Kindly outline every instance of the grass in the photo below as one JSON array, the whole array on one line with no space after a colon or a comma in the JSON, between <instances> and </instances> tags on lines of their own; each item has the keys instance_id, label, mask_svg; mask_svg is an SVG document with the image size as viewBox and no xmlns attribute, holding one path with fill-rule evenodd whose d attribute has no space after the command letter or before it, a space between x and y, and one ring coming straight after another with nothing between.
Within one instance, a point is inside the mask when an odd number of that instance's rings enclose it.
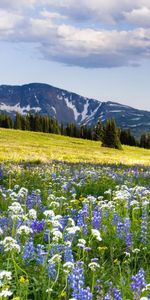
<instances>
[{"instance_id":1,"label":"grass","mask_svg":"<svg viewBox=\"0 0 150 300\"><path fill-rule=\"evenodd\" d=\"M58 135L41 133L23 131L6 129L0 128L0 161L27 162L42 162L47 163L53 160L63 161L75 163L81 162L86 163L102 163L117 164L134 165L138 164L145 165L150 165L150 150L143 149L135 147L124 146L122 151L106 148L101 147L99 142L85 140L81 139L66 137Z\"/></svg>"}]
</instances>

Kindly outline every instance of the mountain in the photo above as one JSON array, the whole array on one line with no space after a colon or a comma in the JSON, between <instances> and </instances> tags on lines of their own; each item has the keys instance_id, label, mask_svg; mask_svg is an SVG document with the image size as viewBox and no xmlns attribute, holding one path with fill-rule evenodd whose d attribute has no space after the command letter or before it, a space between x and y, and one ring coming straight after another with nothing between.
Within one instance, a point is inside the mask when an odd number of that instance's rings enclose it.
<instances>
[{"instance_id":1,"label":"mountain","mask_svg":"<svg viewBox=\"0 0 150 300\"><path fill-rule=\"evenodd\" d=\"M14 116L18 112L22 114L33 113L46 114L57 119L61 123L68 123L85 124L92 127L97 122L100 117L103 123L106 119L114 117L118 126L124 129L130 128L133 133L137 136L146 131L150 131L150 112L133 108L131 107L110 101L106 102L99 101L94 99L86 98L74 93L54 87L50 85L38 83L25 84L27 85L18 86L0 85L0 112L4 112Z\"/></svg>"}]
</instances>

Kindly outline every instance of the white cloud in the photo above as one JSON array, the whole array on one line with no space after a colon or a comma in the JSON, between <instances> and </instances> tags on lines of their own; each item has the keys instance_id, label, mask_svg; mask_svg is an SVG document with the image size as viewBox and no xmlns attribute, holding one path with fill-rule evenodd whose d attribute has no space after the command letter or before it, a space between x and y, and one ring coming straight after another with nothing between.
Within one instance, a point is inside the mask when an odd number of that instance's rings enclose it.
<instances>
[{"instance_id":1,"label":"white cloud","mask_svg":"<svg viewBox=\"0 0 150 300\"><path fill-rule=\"evenodd\" d=\"M0 39L18 42L35 43L44 59L58 61L70 65L75 65L87 68L106 67L115 67L140 64L142 60L150 58L150 0L104 0L80 0L80 4L75 0L20 0L1 0L0 5Z\"/></svg>"}]
</instances>

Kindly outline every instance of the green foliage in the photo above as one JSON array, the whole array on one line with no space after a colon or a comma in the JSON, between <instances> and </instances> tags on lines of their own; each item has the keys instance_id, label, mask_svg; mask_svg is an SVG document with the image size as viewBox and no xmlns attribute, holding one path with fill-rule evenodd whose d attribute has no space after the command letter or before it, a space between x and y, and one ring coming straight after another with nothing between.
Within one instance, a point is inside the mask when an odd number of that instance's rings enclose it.
<instances>
[{"instance_id":1,"label":"green foliage","mask_svg":"<svg viewBox=\"0 0 150 300\"><path fill-rule=\"evenodd\" d=\"M132 134L130 130L130 129L126 130L121 130L120 138L121 144L127 145L134 146L138 145L138 142Z\"/></svg>"},{"instance_id":2,"label":"green foliage","mask_svg":"<svg viewBox=\"0 0 150 300\"><path fill-rule=\"evenodd\" d=\"M113 148L121 150L122 148L119 135L119 130L116 126L115 120L113 119L108 119L106 123L106 125L104 129L104 133L102 139L102 146L105 147Z\"/></svg>"},{"instance_id":3,"label":"green foliage","mask_svg":"<svg viewBox=\"0 0 150 300\"><path fill-rule=\"evenodd\" d=\"M140 147L150 149L150 133L145 134L147 133L145 133L141 135L140 142Z\"/></svg>"}]
</instances>

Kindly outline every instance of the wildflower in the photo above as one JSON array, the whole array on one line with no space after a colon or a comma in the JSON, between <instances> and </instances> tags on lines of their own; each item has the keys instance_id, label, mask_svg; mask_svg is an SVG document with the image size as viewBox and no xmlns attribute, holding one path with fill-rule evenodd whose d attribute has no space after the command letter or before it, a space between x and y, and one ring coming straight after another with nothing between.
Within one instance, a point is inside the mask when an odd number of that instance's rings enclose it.
<instances>
[{"instance_id":1,"label":"wildflower","mask_svg":"<svg viewBox=\"0 0 150 300\"><path fill-rule=\"evenodd\" d=\"M36 220L37 218L37 213L35 209L30 209L28 213L28 215L29 219Z\"/></svg>"},{"instance_id":2,"label":"wildflower","mask_svg":"<svg viewBox=\"0 0 150 300\"><path fill-rule=\"evenodd\" d=\"M147 230L148 232L147 224L148 226L147 217L147 211L145 207L143 206L142 216L141 229L141 240L143 244L146 244L147 240Z\"/></svg>"},{"instance_id":3,"label":"wildflower","mask_svg":"<svg viewBox=\"0 0 150 300\"><path fill-rule=\"evenodd\" d=\"M100 269L100 265L99 264L95 262L92 262L88 264L88 266L91 270L91 271L95 272L99 267Z\"/></svg>"},{"instance_id":4,"label":"wildflower","mask_svg":"<svg viewBox=\"0 0 150 300\"><path fill-rule=\"evenodd\" d=\"M23 218L23 213L24 213L23 209L20 204L21 203L15 202L13 202L11 206L8 207L8 211L10 214L12 219L19 219Z\"/></svg>"},{"instance_id":5,"label":"wildflower","mask_svg":"<svg viewBox=\"0 0 150 300\"><path fill-rule=\"evenodd\" d=\"M69 227L65 230L70 234L73 235L78 231L80 231L80 227L78 226L72 226L74 227Z\"/></svg>"},{"instance_id":6,"label":"wildflower","mask_svg":"<svg viewBox=\"0 0 150 300\"><path fill-rule=\"evenodd\" d=\"M101 251L105 251L109 248L106 246L101 246L103 247L98 247L98 250Z\"/></svg>"},{"instance_id":7,"label":"wildflower","mask_svg":"<svg viewBox=\"0 0 150 300\"><path fill-rule=\"evenodd\" d=\"M57 263L61 261L61 255L57 254L55 254L52 258L48 260L48 263Z\"/></svg>"},{"instance_id":8,"label":"wildflower","mask_svg":"<svg viewBox=\"0 0 150 300\"><path fill-rule=\"evenodd\" d=\"M64 271L67 275L68 274L72 271L73 266L74 268L74 263L70 262L65 262L67 263L63 264Z\"/></svg>"},{"instance_id":9,"label":"wildflower","mask_svg":"<svg viewBox=\"0 0 150 300\"><path fill-rule=\"evenodd\" d=\"M9 271L8 271L2 270L4 271L0 271L0 280L11 280L12 278L12 273Z\"/></svg>"},{"instance_id":10,"label":"wildflower","mask_svg":"<svg viewBox=\"0 0 150 300\"><path fill-rule=\"evenodd\" d=\"M25 225L20 226L17 230L17 234L19 235L23 235L22 234L28 235L34 232L33 231L33 230L27 226Z\"/></svg>"},{"instance_id":11,"label":"wildflower","mask_svg":"<svg viewBox=\"0 0 150 300\"><path fill-rule=\"evenodd\" d=\"M98 241L102 241L102 239L100 233L97 229L91 229L92 236L98 240Z\"/></svg>"},{"instance_id":12,"label":"wildflower","mask_svg":"<svg viewBox=\"0 0 150 300\"><path fill-rule=\"evenodd\" d=\"M56 215L55 214L53 210L46 210L42 213L44 214L46 218L52 218Z\"/></svg>"},{"instance_id":13,"label":"wildflower","mask_svg":"<svg viewBox=\"0 0 150 300\"><path fill-rule=\"evenodd\" d=\"M0 236L3 235L3 231L1 227L0 230Z\"/></svg>"},{"instance_id":14,"label":"wildflower","mask_svg":"<svg viewBox=\"0 0 150 300\"><path fill-rule=\"evenodd\" d=\"M62 239L62 235L61 231L53 229L55 230L52 231L53 237L53 241L54 241L58 242L60 238L61 239Z\"/></svg>"},{"instance_id":15,"label":"wildflower","mask_svg":"<svg viewBox=\"0 0 150 300\"><path fill-rule=\"evenodd\" d=\"M19 281L21 284L25 284L29 283L28 277L27 279L25 276L21 276L19 280Z\"/></svg>"},{"instance_id":16,"label":"wildflower","mask_svg":"<svg viewBox=\"0 0 150 300\"><path fill-rule=\"evenodd\" d=\"M140 269L138 273L134 276L131 277L131 289L135 294L136 295L140 294L142 290L146 285L145 276L144 270L142 269Z\"/></svg>"},{"instance_id":17,"label":"wildflower","mask_svg":"<svg viewBox=\"0 0 150 300\"><path fill-rule=\"evenodd\" d=\"M9 290L7 289L9 288L7 288L3 289L0 293L0 297L10 297L13 293Z\"/></svg>"},{"instance_id":18,"label":"wildflower","mask_svg":"<svg viewBox=\"0 0 150 300\"><path fill-rule=\"evenodd\" d=\"M0 242L0 245L3 245L4 249L5 252L14 251L18 253L20 252L20 246L18 245L16 240L11 237L8 236L7 238L6 236L4 240Z\"/></svg>"}]
</instances>

